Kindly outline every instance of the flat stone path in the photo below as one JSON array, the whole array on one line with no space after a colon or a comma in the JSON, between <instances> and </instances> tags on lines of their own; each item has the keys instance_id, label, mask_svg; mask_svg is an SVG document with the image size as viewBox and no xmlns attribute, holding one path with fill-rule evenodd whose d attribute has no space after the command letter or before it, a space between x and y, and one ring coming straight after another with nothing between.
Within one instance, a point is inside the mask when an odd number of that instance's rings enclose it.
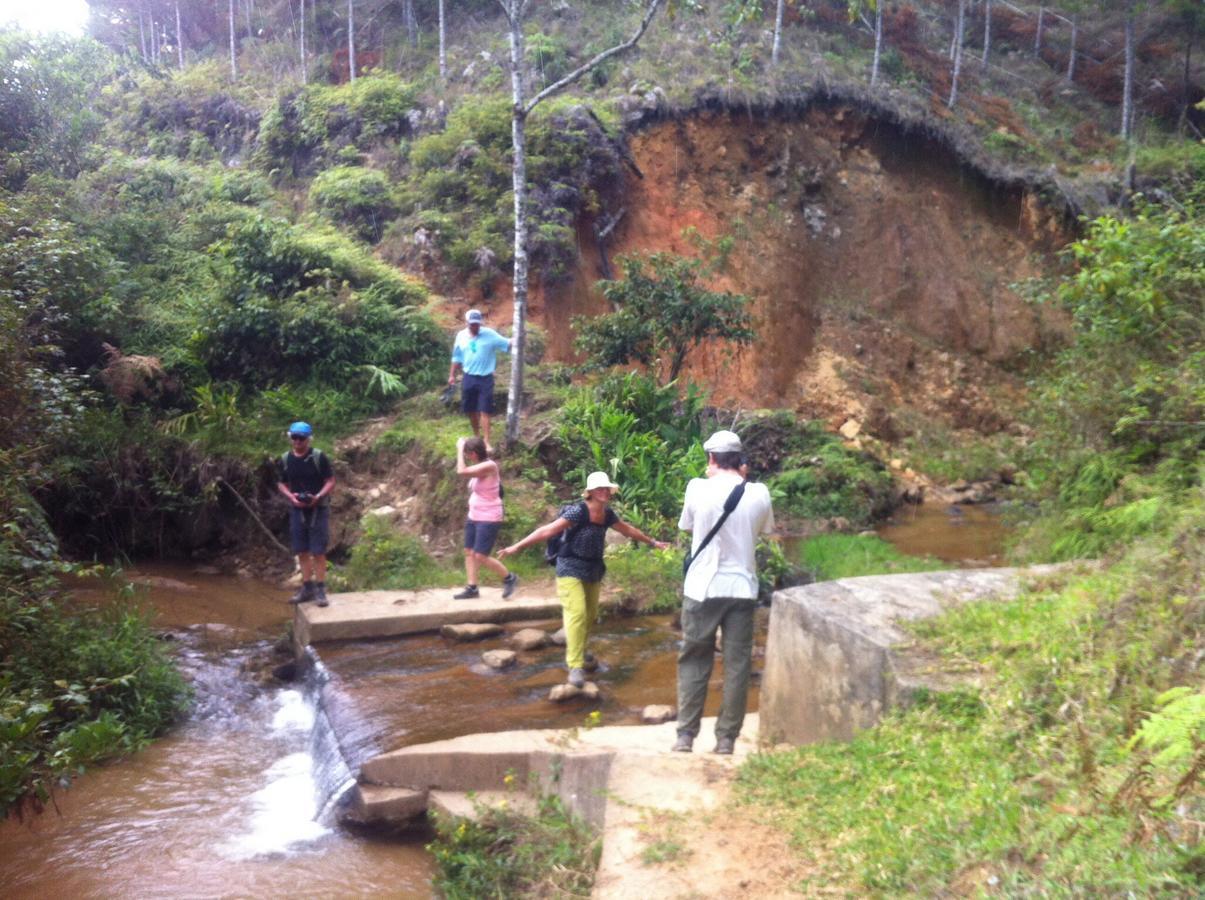
<instances>
[{"instance_id":1,"label":"flat stone path","mask_svg":"<svg viewBox=\"0 0 1205 900\"><path fill-rule=\"evenodd\" d=\"M477 734L399 749L368 760L361 768L362 789L374 790L383 785L429 793L433 797L473 792L493 797L509 787L520 799L528 788L556 793L569 809L598 828L602 835L602 854L596 875L595 897L669 898L693 895L691 870L649 865L647 853L662 836L670 847L682 821L698 821L723 812L736 768L757 746L758 716L749 714L733 756L720 756L709 752L714 745L714 719L705 719L693 754L669 752L676 735L675 722L644 726L610 726L569 730L535 730ZM447 808L447 801L431 805Z\"/></svg>"},{"instance_id":2,"label":"flat stone path","mask_svg":"<svg viewBox=\"0 0 1205 900\"><path fill-rule=\"evenodd\" d=\"M453 600L454 588L411 590L381 590L330 594L330 605L324 608L308 603L297 605L294 617L294 641L299 650L308 644L338 640L393 637L437 630L445 624L480 623L498 623L518 620L558 618L562 612L553 583L542 581L531 584L522 581L516 594L508 600L501 600L501 588L482 586L479 598L472 600Z\"/></svg>"}]
</instances>

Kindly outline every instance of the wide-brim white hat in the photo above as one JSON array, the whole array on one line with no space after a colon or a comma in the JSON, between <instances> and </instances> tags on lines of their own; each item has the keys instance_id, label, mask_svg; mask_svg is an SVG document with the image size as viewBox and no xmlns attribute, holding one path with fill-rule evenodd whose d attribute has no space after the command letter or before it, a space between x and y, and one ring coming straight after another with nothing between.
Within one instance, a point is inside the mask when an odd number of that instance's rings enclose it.
<instances>
[{"instance_id":1,"label":"wide-brim white hat","mask_svg":"<svg viewBox=\"0 0 1205 900\"><path fill-rule=\"evenodd\" d=\"M603 488L609 488L613 490L619 490L619 486L611 481L607 473L601 471L597 471L590 474L587 478L586 486L582 496L587 496L592 490Z\"/></svg>"}]
</instances>

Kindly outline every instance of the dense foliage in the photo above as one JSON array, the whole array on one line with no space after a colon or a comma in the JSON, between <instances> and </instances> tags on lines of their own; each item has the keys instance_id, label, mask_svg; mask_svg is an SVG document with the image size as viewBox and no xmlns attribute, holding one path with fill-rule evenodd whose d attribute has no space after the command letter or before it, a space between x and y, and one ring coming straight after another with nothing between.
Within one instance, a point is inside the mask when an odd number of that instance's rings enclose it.
<instances>
[{"instance_id":1,"label":"dense foliage","mask_svg":"<svg viewBox=\"0 0 1205 900\"><path fill-rule=\"evenodd\" d=\"M1205 212L1196 197L1169 207L1144 206L1130 219L1103 217L1091 223L1084 238L1069 248L1078 270L1058 287L1051 299L1062 304L1075 318L1076 338L1039 382L1034 410L1038 428L1031 465L1046 512L1031 541L1039 550L1047 541L1056 558L1099 554L1120 543L1168 526L1177 507L1201 486L1205 427Z\"/></svg>"}]
</instances>

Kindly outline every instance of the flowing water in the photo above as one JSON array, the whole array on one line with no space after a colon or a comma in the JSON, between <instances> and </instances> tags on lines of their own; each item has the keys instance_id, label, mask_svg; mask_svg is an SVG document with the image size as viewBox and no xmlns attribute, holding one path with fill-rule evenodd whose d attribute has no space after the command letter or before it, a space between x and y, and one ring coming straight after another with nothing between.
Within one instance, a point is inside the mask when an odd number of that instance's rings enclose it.
<instances>
[{"instance_id":1,"label":"flowing water","mask_svg":"<svg viewBox=\"0 0 1205 900\"><path fill-rule=\"evenodd\" d=\"M609 618L599 626L591 646L601 661L602 700L554 704L545 700L550 687L564 680L562 648L522 654L522 666L498 673L479 663L483 644L455 644L431 634L394 641L357 641L322 647L321 661L303 680L286 686L258 676L289 615L283 590L256 581L203 575L162 566L131 573L159 627L172 631L182 666L194 684L197 699L188 720L141 753L91 771L55 795L55 804L40 816L0 823L0 892L5 897L93 897L362 896L429 897L433 863L423 848L428 832L385 833L351 831L335 822L333 808L363 758L395 747L482 731L580 726L595 709L606 724L636 723L645 704L674 704L676 633L668 616ZM998 559L1004 530L995 518L977 507L952 511L922 505L882 528L880 534L904 551L986 566ZM714 716L719 690L718 665L706 714ZM758 654L763 646L767 611L759 610ZM106 602L100 592L81 588L78 597ZM750 689L750 712L757 709L757 680ZM530 623L553 631L559 622Z\"/></svg>"}]
</instances>

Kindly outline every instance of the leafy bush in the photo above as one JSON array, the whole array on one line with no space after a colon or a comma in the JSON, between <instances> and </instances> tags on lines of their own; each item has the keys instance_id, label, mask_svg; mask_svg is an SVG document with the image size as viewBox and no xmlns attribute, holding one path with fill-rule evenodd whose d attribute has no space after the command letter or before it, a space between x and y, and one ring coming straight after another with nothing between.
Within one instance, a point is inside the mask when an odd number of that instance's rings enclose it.
<instances>
[{"instance_id":1,"label":"leafy bush","mask_svg":"<svg viewBox=\"0 0 1205 900\"><path fill-rule=\"evenodd\" d=\"M411 174L400 191L400 203L411 229L424 228L455 267L489 277L511 264L513 251L513 185L511 169L511 118L509 101L501 98L466 99L450 112L444 131L420 137L410 149ZM574 228L580 211L599 206L599 194L618 189L621 183L621 162L613 142L603 131L596 118L574 101L545 102L528 121L529 251L532 267L546 283L568 276L577 254Z\"/></svg>"},{"instance_id":2,"label":"leafy bush","mask_svg":"<svg viewBox=\"0 0 1205 900\"><path fill-rule=\"evenodd\" d=\"M681 604L682 576L682 553L677 549L657 550L627 544L608 554L606 560L608 581L621 598L621 606L647 613L676 611Z\"/></svg>"},{"instance_id":3,"label":"leafy bush","mask_svg":"<svg viewBox=\"0 0 1205 900\"><path fill-rule=\"evenodd\" d=\"M263 171L285 173L294 176L311 174L339 157L340 151L346 148L367 149L374 143L386 138L395 138L410 133L408 111L416 106L416 89L392 73L377 72L341 85L312 84L282 95L262 119L254 160Z\"/></svg>"},{"instance_id":4,"label":"leafy bush","mask_svg":"<svg viewBox=\"0 0 1205 900\"><path fill-rule=\"evenodd\" d=\"M1089 224L1087 235L1069 248L1078 270L1045 299L1062 305L1075 317L1076 337L1039 381L1034 413L1037 438L1031 446L1027 463L1044 515L1026 538L1028 555L1061 558L1098 554L1168 525L1171 511L1202 482L1201 456L1205 441L1205 301L1205 219L1198 198L1190 198L1182 205L1170 209L1142 206L1131 220L1103 217Z\"/></svg>"},{"instance_id":5,"label":"leafy bush","mask_svg":"<svg viewBox=\"0 0 1205 900\"><path fill-rule=\"evenodd\" d=\"M588 897L592 887L600 846L589 826L571 814L556 796L545 795L540 799L537 814L529 818L505 808L481 808L477 820L441 817L436 820L437 838L428 847L440 870L433 883L448 900L472 900L483 897L533 896L546 891L550 872L556 872L555 895L565 897Z\"/></svg>"},{"instance_id":6,"label":"leafy bush","mask_svg":"<svg viewBox=\"0 0 1205 900\"><path fill-rule=\"evenodd\" d=\"M340 166L321 172L313 181L310 191L310 199L320 211L334 222L349 225L362 238L372 243L379 241L384 226L397 212L388 181L382 172L357 166Z\"/></svg>"},{"instance_id":7,"label":"leafy bush","mask_svg":"<svg viewBox=\"0 0 1205 900\"><path fill-rule=\"evenodd\" d=\"M258 215L231 227L228 237L216 247L224 265L219 293L205 310L195 341L196 351L214 377L258 386L285 380L346 378L358 365L371 364L419 381L431 378L444 341L429 317L415 306L425 295L420 285L384 265L337 234L309 231Z\"/></svg>"},{"instance_id":8,"label":"leafy bush","mask_svg":"<svg viewBox=\"0 0 1205 900\"><path fill-rule=\"evenodd\" d=\"M413 589L456 584L461 575L458 571L441 567L428 553L418 537L397 531L392 524L378 517L368 516L363 521L363 530L346 565L337 573L341 588L349 590L386 589Z\"/></svg>"},{"instance_id":9,"label":"leafy bush","mask_svg":"<svg viewBox=\"0 0 1205 900\"><path fill-rule=\"evenodd\" d=\"M755 336L748 308L748 297L705 289L699 282L715 272L715 264L665 253L619 258L625 274L623 280L599 282L603 292L618 310L601 316L575 318L578 348L590 356L596 365L607 367L635 362L655 369L667 383L677 380L688 354L707 340L724 340L739 345L750 344Z\"/></svg>"},{"instance_id":10,"label":"leafy bush","mask_svg":"<svg viewBox=\"0 0 1205 900\"><path fill-rule=\"evenodd\" d=\"M808 458L788 461L783 471L767 480L776 508L787 514L807 518L841 517L856 525L863 525L888 514L894 506L893 480L881 462L868 454L852 452L844 448L837 439L832 439Z\"/></svg>"},{"instance_id":11,"label":"leafy bush","mask_svg":"<svg viewBox=\"0 0 1205 900\"><path fill-rule=\"evenodd\" d=\"M562 454L561 471L570 484L583 484L589 471L605 471L621 486L618 499L620 514L645 530L664 531L677 519L687 481L702 474L707 458L700 445L699 418L703 403L702 395L691 386L680 399L675 385L660 386L648 376L636 373L606 377L596 387L580 389L564 404L557 436Z\"/></svg>"}]
</instances>

